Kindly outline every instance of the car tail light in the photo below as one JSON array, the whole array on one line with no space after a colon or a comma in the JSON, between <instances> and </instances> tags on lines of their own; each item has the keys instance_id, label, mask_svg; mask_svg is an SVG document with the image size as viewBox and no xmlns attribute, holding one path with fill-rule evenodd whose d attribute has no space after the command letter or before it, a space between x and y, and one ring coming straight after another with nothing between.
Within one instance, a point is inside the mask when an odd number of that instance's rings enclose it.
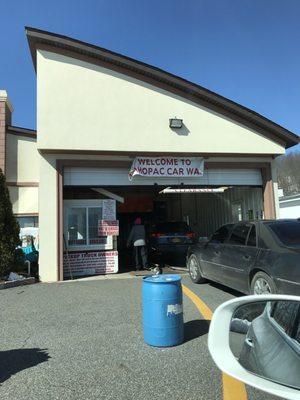
<instances>
[{"instance_id":1,"label":"car tail light","mask_svg":"<svg viewBox=\"0 0 300 400\"><path fill-rule=\"evenodd\" d=\"M189 234L188 232L186 236L193 239L196 237L196 233L194 232L189 232Z\"/></svg>"},{"instance_id":2,"label":"car tail light","mask_svg":"<svg viewBox=\"0 0 300 400\"><path fill-rule=\"evenodd\" d=\"M165 235L162 233L153 233L152 232L151 237L160 237Z\"/></svg>"}]
</instances>

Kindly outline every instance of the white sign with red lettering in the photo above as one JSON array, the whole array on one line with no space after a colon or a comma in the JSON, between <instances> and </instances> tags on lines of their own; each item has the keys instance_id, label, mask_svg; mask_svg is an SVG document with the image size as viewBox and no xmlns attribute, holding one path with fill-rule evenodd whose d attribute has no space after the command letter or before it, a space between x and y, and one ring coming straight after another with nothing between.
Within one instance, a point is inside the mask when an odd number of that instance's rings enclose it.
<instances>
[{"instance_id":1,"label":"white sign with red lettering","mask_svg":"<svg viewBox=\"0 0 300 400\"><path fill-rule=\"evenodd\" d=\"M189 178L202 177L204 168L204 162L203 158L199 157L136 157L133 162L133 163L129 172L129 180L132 180L133 176L139 175L145 177L153 177L164 178L166 177L171 178L182 177Z\"/></svg>"},{"instance_id":2,"label":"white sign with red lettering","mask_svg":"<svg viewBox=\"0 0 300 400\"><path fill-rule=\"evenodd\" d=\"M111 221L113 220L99 220L98 223L98 236L118 236L119 234L119 221L117 220Z\"/></svg>"},{"instance_id":3,"label":"white sign with red lettering","mask_svg":"<svg viewBox=\"0 0 300 400\"><path fill-rule=\"evenodd\" d=\"M74 252L64 253L63 262L64 276L69 276L72 274L73 276L92 275L102 274L117 273L118 271L118 251L102 251L98 252L92 251L94 252Z\"/></svg>"}]
</instances>

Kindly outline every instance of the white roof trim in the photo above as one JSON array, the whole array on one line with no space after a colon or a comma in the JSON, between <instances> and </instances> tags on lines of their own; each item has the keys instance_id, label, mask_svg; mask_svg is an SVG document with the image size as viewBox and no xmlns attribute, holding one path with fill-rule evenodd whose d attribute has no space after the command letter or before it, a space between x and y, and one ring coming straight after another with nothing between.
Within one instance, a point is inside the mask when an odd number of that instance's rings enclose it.
<instances>
[{"instance_id":1,"label":"white roof trim","mask_svg":"<svg viewBox=\"0 0 300 400\"><path fill-rule=\"evenodd\" d=\"M6 91L7 90L0 90L0 101L5 102L7 105L11 112L13 112L13 107L8 97L8 95Z\"/></svg>"}]
</instances>

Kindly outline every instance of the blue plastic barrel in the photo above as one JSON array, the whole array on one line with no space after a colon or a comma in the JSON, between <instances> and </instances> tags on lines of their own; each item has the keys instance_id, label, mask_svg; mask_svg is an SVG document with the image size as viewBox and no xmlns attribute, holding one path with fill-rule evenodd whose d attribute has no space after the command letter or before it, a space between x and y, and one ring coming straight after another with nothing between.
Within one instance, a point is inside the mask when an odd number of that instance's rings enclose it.
<instances>
[{"instance_id":1,"label":"blue plastic barrel","mask_svg":"<svg viewBox=\"0 0 300 400\"><path fill-rule=\"evenodd\" d=\"M183 312L181 278L179 275L174 275L167 274L163 275L156 275L143 278L142 297L143 321L144 341L151 346L162 347L166 347L175 346L182 343L184 338Z\"/></svg>"}]
</instances>

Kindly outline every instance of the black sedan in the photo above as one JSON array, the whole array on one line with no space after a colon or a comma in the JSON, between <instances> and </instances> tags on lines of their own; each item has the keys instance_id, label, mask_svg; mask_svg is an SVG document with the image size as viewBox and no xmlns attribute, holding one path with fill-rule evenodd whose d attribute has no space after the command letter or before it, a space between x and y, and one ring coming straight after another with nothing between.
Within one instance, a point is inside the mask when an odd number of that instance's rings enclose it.
<instances>
[{"instance_id":1,"label":"black sedan","mask_svg":"<svg viewBox=\"0 0 300 400\"><path fill-rule=\"evenodd\" d=\"M224 225L215 232L206 243L198 243L190 247L187 256L187 264L190 276L193 282L200 283L207 279L230 287L247 294L261 294L278 293L300 295L300 220L263 220Z\"/></svg>"}]
</instances>

